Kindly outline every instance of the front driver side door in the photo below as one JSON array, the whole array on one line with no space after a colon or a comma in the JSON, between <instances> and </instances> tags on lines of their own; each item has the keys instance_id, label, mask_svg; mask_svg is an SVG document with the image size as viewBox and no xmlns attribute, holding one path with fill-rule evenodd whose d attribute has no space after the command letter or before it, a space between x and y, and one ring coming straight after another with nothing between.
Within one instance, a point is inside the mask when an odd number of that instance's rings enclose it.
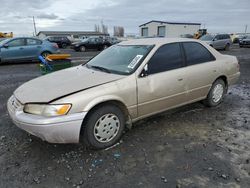
<instances>
[{"instance_id":1,"label":"front driver side door","mask_svg":"<svg viewBox=\"0 0 250 188\"><path fill-rule=\"evenodd\" d=\"M19 61L24 59L25 57L24 53L25 45L25 39L23 38L17 38L19 39L14 39L5 44L8 46L1 48L1 58L3 62L10 61Z\"/></svg>"},{"instance_id":2,"label":"front driver side door","mask_svg":"<svg viewBox=\"0 0 250 188\"><path fill-rule=\"evenodd\" d=\"M184 57L179 43L170 43L172 44L167 44L160 47L151 58L146 66L148 70L146 76L144 76L137 78L138 96L138 117L142 117L150 115L179 105L185 103L186 99L186 79L185 72Z\"/></svg>"}]
</instances>

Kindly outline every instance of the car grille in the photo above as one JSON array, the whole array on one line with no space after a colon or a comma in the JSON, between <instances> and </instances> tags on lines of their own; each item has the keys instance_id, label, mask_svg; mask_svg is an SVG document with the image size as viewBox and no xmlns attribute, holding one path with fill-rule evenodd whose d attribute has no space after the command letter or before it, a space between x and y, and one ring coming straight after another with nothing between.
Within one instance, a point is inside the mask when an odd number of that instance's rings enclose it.
<instances>
[{"instance_id":1,"label":"car grille","mask_svg":"<svg viewBox=\"0 0 250 188\"><path fill-rule=\"evenodd\" d=\"M9 101L9 105L12 111L15 111L21 108L22 108L22 104L17 100L15 96L12 96Z\"/></svg>"}]
</instances>

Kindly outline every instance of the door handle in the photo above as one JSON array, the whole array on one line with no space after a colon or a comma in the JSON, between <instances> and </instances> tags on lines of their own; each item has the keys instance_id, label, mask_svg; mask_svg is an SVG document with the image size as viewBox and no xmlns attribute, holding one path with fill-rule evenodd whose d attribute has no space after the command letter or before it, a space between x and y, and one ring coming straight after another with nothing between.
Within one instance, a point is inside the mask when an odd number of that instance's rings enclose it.
<instances>
[{"instance_id":1,"label":"door handle","mask_svg":"<svg viewBox=\"0 0 250 188\"><path fill-rule=\"evenodd\" d=\"M183 78L179 78L178 81L183 81Z\"/></svg>"},{"instance_id":2,"label":"door handle","mask_svg":"<svg viewBox=\"0 0 250 188\"><path fill-rule=\"evenodd\" d=\"M25 48L21 47L18 49L22 50Z\"/></svg>"}]
</instances>

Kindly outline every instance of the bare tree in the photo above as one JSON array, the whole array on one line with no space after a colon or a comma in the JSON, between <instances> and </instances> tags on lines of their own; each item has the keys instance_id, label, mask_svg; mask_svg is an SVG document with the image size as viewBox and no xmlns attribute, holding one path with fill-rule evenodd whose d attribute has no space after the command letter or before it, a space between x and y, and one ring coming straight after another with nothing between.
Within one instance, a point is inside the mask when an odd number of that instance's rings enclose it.
<instances>
[{"instance_id":1,"label":"bare tree","mask_svg":"<svg viewBox=\"0 0 250 188\"><path fill-rule=\"evenodd\" d=\"M100 26L97 24L95 24L94 29L95 27L95 32L100 32Z\"/></svg>"},{"instance_id":2,"label":"bare tree","mask_svg":"<svg viewBox=\"0 0 250 188\"><path fill-rule=\"evenodd\" d=\"M95 24L94 28L96 32L101 32L105 34L108 34L108 26L103 24L103 22L101 22L101 25L97 24Z\"/></svg>"},{"instance_id":3,"label":"bare tree","mask_svg":"<svg viewBox=\"0 0 250 188\"><path fill-rule=\"evenodd\" d=\"M114 36L119 37L124 37L124 27L118 26L114 26Z\"/></svg>"}]
</instances>

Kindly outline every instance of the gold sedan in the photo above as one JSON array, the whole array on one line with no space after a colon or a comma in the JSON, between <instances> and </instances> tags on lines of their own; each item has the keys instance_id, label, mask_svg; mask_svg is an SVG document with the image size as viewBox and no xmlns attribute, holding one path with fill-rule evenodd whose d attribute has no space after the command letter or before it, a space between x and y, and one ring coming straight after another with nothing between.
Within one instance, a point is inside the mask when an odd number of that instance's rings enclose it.
<instances>
[{"instance_id":1,"label":"gold sedan","mask_svg":"<svg viewBox=\"0 0 250 188\"><path fill-rule=\"evenodd\" d=\"M122 42L105 50L91 60L86 64L56 72L30 81L19 87L10 98L8 102L8 111L13 121L17 126L38 137L52 143L76 143L83 141L92 148L100 149L112 146L121 138L125 125L129 125L138 120L158 113L190 103L203 100L206 105L212 107L221 103L227 91L229 85L234 84L240 76L239 65L236 57L221 54L211 47L201 41L189 39L150 38L152 39L140 39Z\"/></svg>"}]
</instances>

